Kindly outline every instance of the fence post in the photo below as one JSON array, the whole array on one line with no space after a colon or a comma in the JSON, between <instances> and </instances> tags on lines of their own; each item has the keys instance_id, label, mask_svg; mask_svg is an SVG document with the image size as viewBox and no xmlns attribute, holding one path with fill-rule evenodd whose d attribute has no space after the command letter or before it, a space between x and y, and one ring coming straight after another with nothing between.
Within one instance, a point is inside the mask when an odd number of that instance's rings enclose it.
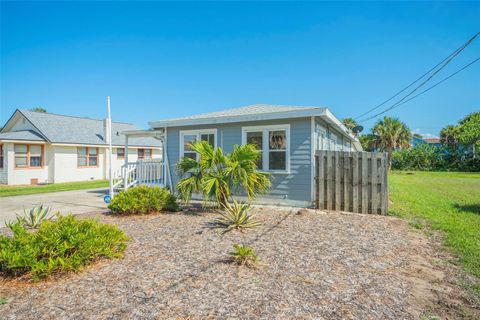
<instances>
[{"instance_id":1,"label":"fence post","mask_svg":"<svg viewBox=\"0 0 480 320\"><path fill-rule=\"evenodd\" d=\"M327 168L326 166L327 174L327 194L326 201L327 201L326 205L326 209L331 210L332 210L333 190L332 192L333 176L332 158L333 154L332 151L326 151L327 160Z\"/></svg>"},{"instance_id":2,"label":"fence post","mask_svg":"<svg viewBox=\"0 0 480 320\"><path fill-rule=\"evenodd\" d=\"M378 157L377 153L373 153L372 156L371 165L372 163L371 174L371 186L372 190L371 201L371 213L378 213L377 209L378 209L378 178L378 173L377 169L378 165Z\"/></svg>"},{"instance_id":3,"label":"fence post","mask_svg":"<svg viewBox=\"0 0 480 320\"><path fill-rule=\"evenodd\" d=\"M383 153L381 159L382 166L381 171L381 213L382 215L386 215L388 211L388 162L387 164L388 159L388 155L385 153Z\"/></svg>"},{"instance_id":4,"label":"fence post","mask_svg":"<svg viewBox=\"0 0 480 320\"><path fill-rule=\"evenodd\" d=\"M358 203L359 203L358 199L359 195L359 189L358 174L359 170L358 165L359 164L358 159L358 152L353 152L352 155L352 207L353 205L352 211L355 212L359 212Z\"/></svg>"},{"instance_id":5,"label":"fence post","mask_svg":"<svg viewBox=\"0 0 480 320\"><path fill-rule=\"evenodd\" d=\"M343 210L346 211L350 211L350 185L351 185L349 177L350 177L350 156L349 152L344 152L342 153L343 157Z\"/></svg>"},{"instance_id":6,"label":"fence post","mask_svg":"<svg viewBox=\"0 0 480 320\"><path fill-rule=\"evenodd\" d=\"M367 154L366 152L362 152L362 172L361 176L362 186L362 194L361 205L362 209L361 212L365 214L368 213L368 161Z\"/></svg>"}]
</instances>

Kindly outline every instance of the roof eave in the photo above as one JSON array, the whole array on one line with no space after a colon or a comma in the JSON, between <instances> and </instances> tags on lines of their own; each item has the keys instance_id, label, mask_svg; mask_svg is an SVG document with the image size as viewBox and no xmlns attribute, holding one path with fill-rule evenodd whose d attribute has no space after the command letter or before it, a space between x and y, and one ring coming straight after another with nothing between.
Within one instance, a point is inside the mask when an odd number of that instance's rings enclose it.
<instances>
[{"instance_id":1,"label":"roof eave","mask_svg":"<svg viewBox=\"0 0 480 320\"><path fill-rule=\"evenodd\" d=\"M361 144L358 139L358 138L354 136L336 116L328 109L327 108L325 113L322 117L324 120L340 129L343 133L349 137L355 145L356 149L360 151L363 150Z\"/></svg>"},{"instance_id":2,"label":"roof eave","mask_svg":"<svg viewBox=\"0 0 480 320\"><path fill-rule=\"evenodd\" d=\"M164 131L162 130L154 130L150 129L148 130L127 130L120 132L121 134L126 136L129 137L149 137L153 138L160 139L164 136Z\"/></svg>"},{"instance_id":3,"label":"roof eave","mask_svg":"<svg viewBox=\"0 0 480 320\"><path fill-rule=\"evenodd\" d=\"M44 144L48 142L41 140L22 139L10 139L0 138L0 143L4 142L13 143L18 142L22 143L37 144Z\"/></svg>"},{"instance_id":4,"label":"roof eave","mask_svg":"<svg viewBox=\"0 0 480 320\"><path fill-rule=\"evenodd\" d=\"M314 116L321 116L325 114L328 109L326 108L316 108L318 109L297 110L280 112L276 112L246 115L213 117L209 118L168 120L149 122L150 127L154 128L177 127L201 125L210 125L230 123L271 120L291 118L298 118Z\"/></svg>"}]
</instances>

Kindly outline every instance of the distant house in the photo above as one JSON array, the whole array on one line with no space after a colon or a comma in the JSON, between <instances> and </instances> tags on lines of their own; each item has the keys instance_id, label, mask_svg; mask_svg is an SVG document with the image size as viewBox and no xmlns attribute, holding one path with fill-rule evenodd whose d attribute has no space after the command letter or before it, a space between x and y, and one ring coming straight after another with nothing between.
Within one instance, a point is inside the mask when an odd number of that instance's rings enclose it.
<instances>
[{"instance_id":1,"label":"distant house","mask_svg":"<svg viewBox=\"0 0 480 320\"><path fill-rule=\"evenodd\" d=\"M434 138L426 138L422 140L428 144L428 145L436 147L441 147L441 142L440 138L436 137L432 137Z\"/></svg>"},{"instance_id":2,"label":"distant house","mask_svg":"<svg viewBox=\"0 0 480 320\"><path fill-rule=\"evenodd\" d=\"M414 147L421 144L426 144L430 146L439 147L441 147L442 146L440 138L436 137L428 138L421 138L413 136L411 144L413 148Z\"/></svg>"},{"instance_id":3,"label":"distant house","mask_svg":"<svg viewBox=\"0 0 480 320\"><path fill-rule=\"evenodd\" d=\"M273 175L273 186L270 192L258 201L265 203L273 203L303 206L311 206L314 200L314 155L316 150L361 151L361 144L339 120L325 107L306 107L270 105L253 105L244 107L178 118L150 122L151 129L142 131L128 131L124 132L130 139L141 136L162 135L165 144L164 153L165 164L161 183L174 190L179 177L174 170L176 164L183 157L197 157L196 153L189 148L191 142L201 140L207 141L215 147L220 147L229 153L234 145L253 143L261 148L262 154L260 169Z\"/></svg>"},{"instance_id":4,"label":"distant house","mask_svg":"<svg viewBox=\"0 0 480 320\"><path fill-rule=\"evenodd\" d=\"M100 120L47 113L42 113L25 110L16 110L0 131L0 183L11 185L69 182L108 178L107 147L106 120ZM153 137L130 138L128 149L128 162L134 162L140 159L146 159L161 158L161 142ZM113 168L117 171L125 162L125 137L119 133L126 130L138 130L137 126L127 123L112 122Z\"/></svg>"}]
</instances>

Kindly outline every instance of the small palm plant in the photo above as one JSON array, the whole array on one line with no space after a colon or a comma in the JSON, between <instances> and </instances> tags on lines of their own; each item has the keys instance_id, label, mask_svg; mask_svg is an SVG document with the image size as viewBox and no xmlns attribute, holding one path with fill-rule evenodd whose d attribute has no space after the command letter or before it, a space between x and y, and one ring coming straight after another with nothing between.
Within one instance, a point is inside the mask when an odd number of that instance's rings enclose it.
<instances>
[{"instance_id":1,"label":"small palm plant","mask_svg":"<svg viewBox=\"0 0 480 320\"><path fill-rule=\"evenodd\" d=\"M250 215L248 211L252 208L249 204L238 202L234 199L232 204L228 203L224 205L224 212L220 212L220 217L215 219L214 222L215 226L220 228L224 228L223 234L234 229L241 229L252 228L260 225L262 223L254 218L254 215Z\"/></svg>"},{"instance_id":2,"label":"small palm plant","mask_svg":"<svg viewBox=\"0 0 480 320\"><path fill-rule=\"evenodd\" d=\"M34 229L38 228L43 221L52 219L54 215L50 215L51 208L43 205L39 205L41 206L34 207L29 210L28 211L24 209L24 214L21 216L17 214L17 221L20 221L25 227Z\"/></svg>"},{"instance_id":3,"label":"small palm plant","mask_svg":"<svg viewBox=\"0 0 480 320\"><path fill-rule=\"evenodd\" d=\"M245 193L250 200L258 196L267 192L271 186L270 175L259 171L257 167L257 162L261 155L255 145L248 144L240 146L234 145L231 154L224 154L221 148L215 148L205 141L198 141L190 145L191 150L195 151L199 155L198 160L185 157L181 158L176 167L178 174L182 177L177 184L177 191L182 199L187 202L190 200L193 193L201 193L205 202L212 201L217 206L221 208L225 206L232 197L233 193L238 192Z\"/></svg>"},{"instance_id":4,"label":"small palm plant","mask_svg":"<svg viewBox=\"0 0 480 320\"><path fill-rule=\"evenodd\" d=\"M234 263L241 266L245 266L251 268L256 268L258 265L259 259L253 248L245 244L241 245L237 244L233 245L234 250L228 253Z\"/></svg>"}]
</instances>

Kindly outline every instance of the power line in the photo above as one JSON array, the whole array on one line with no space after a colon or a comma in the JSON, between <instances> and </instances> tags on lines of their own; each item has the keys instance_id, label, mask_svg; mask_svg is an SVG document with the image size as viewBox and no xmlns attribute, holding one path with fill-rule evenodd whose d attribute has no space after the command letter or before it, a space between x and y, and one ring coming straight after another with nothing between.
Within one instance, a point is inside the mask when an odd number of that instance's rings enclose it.
<instances>
[{"instance_id":1,"label":"power line","mask_svg":"<svg viewBox=\"0 0 480 320\"><path fill-rule=\"evenodd\" d=\"M410 95L427 82L436 74L446 66L449 62L469 45L473 42L478 35L480 35L480 32L478 32L464 44L444 59L438 63L432 68L407 86L389 98L373 108L368 110L355 118L358 119L379 108L396 97L429 74L439 66L445 64L424 82L402 99L400 102L404 99Z\"/></svg>"},{"instance_id":2,"label":"power line","mask_svg":"<svg viewBox=\"0 0 480 320\"><path fill-rule=\"evenodd\" d=\"M473 64L480 60L480 57L479 57L474 60L460 69L453 73L448 76L440 81L431 86L425 90L408 99L400 104L401 105L425 93L439 85L457 74L469 67Z\"/></svg>"},{"instance_id":3,"label":"power line","mask_svg":"<svg viewBox=\"0 0 480 320\"><path fill-rule=\"evenodd\" d=\"M367 121L374 118L395 108L406 103L423 94L429 91L447 80L451 78L462 71L466 69L472 65L480 60L480 56L474 60L458 70L446 77L440 81L429 87L423 91L415 95L404 101L400 101L400 102L393 105L387 109L381 112L369 117L362 121L363 122Z\"/></svg>"}]
</instances>

